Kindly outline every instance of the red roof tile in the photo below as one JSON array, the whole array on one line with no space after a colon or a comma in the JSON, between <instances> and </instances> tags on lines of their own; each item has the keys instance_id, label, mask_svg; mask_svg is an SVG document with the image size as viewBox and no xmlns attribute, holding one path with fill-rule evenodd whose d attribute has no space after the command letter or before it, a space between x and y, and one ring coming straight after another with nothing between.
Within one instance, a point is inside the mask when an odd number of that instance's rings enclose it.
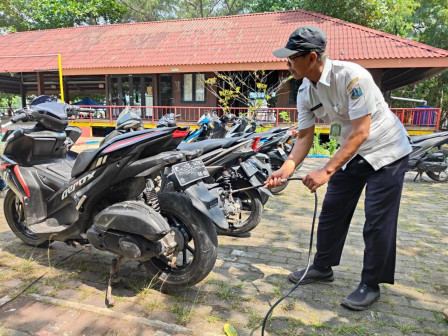
<instances>
[{"instance_id":1,"label":"red roof tile","mask_svg":"<svg viewBox=\"0 0 448 336\"><path fill-rule=\"evenodd\" d=\"M326 32L329 42L327 48L331 58L347 60L404 59L438 58L445 61L442 66L447 66L448 51L315 13L301 10L291 11L262 13L210 18L80 27L16 33L0 36L0 73L7 72L46 70L57 69L57 56L14 58L5 58L1 56L61 54L63 69L74 69L126 67L175 66L184 65L283 62L272 55L272 51L284 46L290 33L300 25L316 25Z\"/></svg>"}]
</instances>

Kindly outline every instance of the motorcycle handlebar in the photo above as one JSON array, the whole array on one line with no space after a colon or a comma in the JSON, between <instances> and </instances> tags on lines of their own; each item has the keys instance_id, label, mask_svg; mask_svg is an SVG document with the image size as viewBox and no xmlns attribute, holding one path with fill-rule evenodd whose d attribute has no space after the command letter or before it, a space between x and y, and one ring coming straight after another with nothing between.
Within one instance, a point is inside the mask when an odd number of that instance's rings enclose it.
<instances>
[{"instance_id":1,"label":"motorcycle handlebar","mask_svg":"<svg viewBox=\"0 0 448 336\"><path fill-rule=\"evenodd\" d=\"M15 123L21 121L27 121L29 120L29 116L27 112L23 109L21 109L16 111L14 116L10 119L10 122Z\"/></svg>"}]
</instances>

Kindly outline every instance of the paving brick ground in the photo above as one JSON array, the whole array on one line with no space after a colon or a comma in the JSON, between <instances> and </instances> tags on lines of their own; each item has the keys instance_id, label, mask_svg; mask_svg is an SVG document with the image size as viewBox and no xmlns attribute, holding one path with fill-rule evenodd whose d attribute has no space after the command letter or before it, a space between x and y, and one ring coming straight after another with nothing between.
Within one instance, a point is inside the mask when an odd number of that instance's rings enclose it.
<instances>
[{"instance_id":1,"label":"paving brick ground","mask_svg":"<svg viewBox=\"0 0 448 336\"><path fill-rule=\"evenodd\" d=\"M21 243L8 229L1 208L0 225L0 305L16 295L41 275L46 274L16 299L0 309L0 335L152 335L156 336L179 335L223 335L223 323L231 323L240 335L260 335L260 323L272 304L292 286L287 279L287 273L306 265L314 197L298 182L293 182L282 194L266 204L263 220L248 238L220 237L218 261L212 273L201 283L191 288L171 293L162 293L151 288L143 270L135 263L126 263L120 271L121 281L113 290L118 303L111 310L104 307L104 298L111 255L101 252L80 252L61 243L53 243L49 249L33 249ZM369 311L359 312L349 311L340 306L340 301L356 287L359 281L363 250L362 225L364 220L362 202L358 205L344 251L341 265L335 268L335 281L330 284L315 284L301 287L276 308L268 326L267 335L448 335L448 323L443 319L442 310L448 307L448 204L447 199L448 183L434 183L426 177L422 183L413 182L414 173L407 173L399 222L396 285L381 285L382 297ZM300 171L305 172L324 164L326 159L308 159ZM325 190L324 186L318 191L319 201L323 197ZM55 265L69 255L67 260Z\"/></svg>"}]
</instances>

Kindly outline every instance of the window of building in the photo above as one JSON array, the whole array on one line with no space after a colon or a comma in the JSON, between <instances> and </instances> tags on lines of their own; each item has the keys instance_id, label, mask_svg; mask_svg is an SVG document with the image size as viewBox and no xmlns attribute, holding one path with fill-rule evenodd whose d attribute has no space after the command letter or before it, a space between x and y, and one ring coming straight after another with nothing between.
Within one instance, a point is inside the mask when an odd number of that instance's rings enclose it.
<instances>
[{"instance_id":1,"label":"window of building","mask_svg":"<svg viewBox=\"0 0 448 336\"><path fill-rule=\"evenodd\" d=\"M182 87L182 102L205 102L205 74L183 74Z\"/></svg>"}]
</instances>

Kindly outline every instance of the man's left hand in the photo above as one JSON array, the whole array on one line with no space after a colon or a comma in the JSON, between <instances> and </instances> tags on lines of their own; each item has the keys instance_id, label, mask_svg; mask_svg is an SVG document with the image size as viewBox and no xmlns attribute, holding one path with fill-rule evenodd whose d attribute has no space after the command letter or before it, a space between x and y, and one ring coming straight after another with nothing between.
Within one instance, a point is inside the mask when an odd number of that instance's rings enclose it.
<instances>
[{"instance_id":1,"label":"man's left hand","mask_svg":"<svg viewBox=\"0 0 448 336\"><path fill-rule=\"evenodd\" d=\"M323 168L321 168L321 169L313 171L308 174L303 178L302 182L307 188L311 190L311 192L316 192L317 188L326 183L330 179L331 175Z\"/></svg>"}]
</instances>

